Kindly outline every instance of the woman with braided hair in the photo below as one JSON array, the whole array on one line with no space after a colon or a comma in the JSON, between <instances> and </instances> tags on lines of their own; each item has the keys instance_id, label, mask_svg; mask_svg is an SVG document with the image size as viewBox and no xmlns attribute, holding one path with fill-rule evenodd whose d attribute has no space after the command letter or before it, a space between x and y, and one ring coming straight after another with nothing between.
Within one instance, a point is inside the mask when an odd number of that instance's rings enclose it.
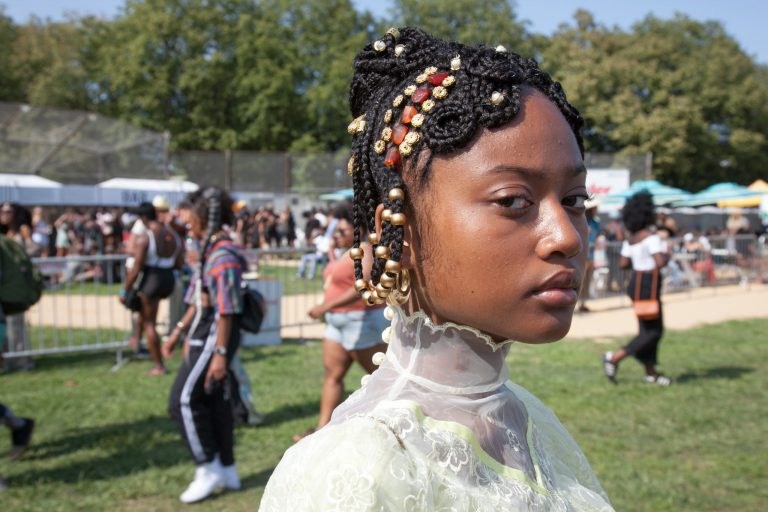
<instances>
[{"instance_id":1,"label":"woman with braided hair","mask_svg":"<svg viewBox=\"0 0 768 512\"><path fill-rule=\"evenodd\" d=\"M232 199L227 193L215 187L208 187L190 194L187 198L190 205L189 216L190 231L195 238L202 241L201 260L184 299L190 307L175 327L163 350L169 354L177 340L185 333L183 362L171 389L169 400L169 413L178 426L184 440L197 466L194 479L180 496L181 502L192 503L205 499L219 489L238 490L241 486L234 459L234 419L232 409L232 397L236 391L234 378L228 369L240 343L240 318L243 308L240 290L242 273L245 263L243 256L223 227L233 224Z\"/></svg>"},{"instance_id":2,"label":"woman with braided hair","mask_svg":"<svg viewBox=\"0 0 768 512\"><path fill-rule=\"evenodd\" d=\"M368 304L388 303L386 313L392 324L381 334L388 350L373 357L379 367L333 414L328 424L289 449L272 475L261 503L260 511L313 511L320 510L389 511L485 510L602 511L613 510L586 458L553 413L530 393L510 381L505 360L513 342L542 343L561 339L570 327L586 259L585 176L579 114L567 101L561 87L534 63L501 47L472 47L436 39L413 27L391 31L359 52L350 91L352 152L348 167L353 179L355 244L349 252L356 269L355 287ZM374 247L374 264L369 275L363 274L362 232Z\"/></svg>"}]
</instances>

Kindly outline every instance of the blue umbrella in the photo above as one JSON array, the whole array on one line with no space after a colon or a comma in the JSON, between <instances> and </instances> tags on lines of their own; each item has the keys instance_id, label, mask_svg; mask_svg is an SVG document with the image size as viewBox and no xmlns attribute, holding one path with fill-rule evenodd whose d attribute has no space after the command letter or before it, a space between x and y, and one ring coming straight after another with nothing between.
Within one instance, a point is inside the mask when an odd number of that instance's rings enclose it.
<instances>
[{"instance_id":1,"label":"blue umbrella","mask_svg":"<svg viewBox=\"0 0 768 512\"><path fill-rule=\"evenodd\" d=\"M725 182L712 185L686 199L673 202L675 206L691 206L716 205L720 200L742 198L760 195L760 192L752 190L747 187L730 182Z\"/></svg>"},{"instance_id":2,"label":"blue umbrella","mask_svg":"<svg viewBox=\"0 0 768 512\"><path fill-rule=\"evenodd\" d=\"M344 189L341 189L333 192L320 195L319 197L321 200L336 201L352 200L354 193L352 188L348 188Z\"/></svg>"},{"instance_id":3,"label":"blue umbrella","mask_svg":"<svg viewBox=\"0 0 768 512\"><path fill-rule=\"evenodd\" d=\"M674 187L664 185L655 180L641 180L633 182L630 187L623 191L607 195L601 199L601 205L623 205L626 199L638 192L645 190L653 197L654 204L659 205L663 205L688 198L692 195L684 190Z\"/></svg>"}]
</instances>

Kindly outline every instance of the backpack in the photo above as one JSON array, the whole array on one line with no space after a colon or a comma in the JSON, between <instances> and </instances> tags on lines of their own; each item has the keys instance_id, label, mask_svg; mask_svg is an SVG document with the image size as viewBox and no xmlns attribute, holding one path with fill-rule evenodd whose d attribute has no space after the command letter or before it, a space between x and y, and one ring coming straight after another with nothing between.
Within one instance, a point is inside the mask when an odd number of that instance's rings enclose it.
<instances>
[{"instance_id":1,"label":"backpack","mask_svg":"<svg viewBox=\"0 0 768 512\"><path fill-rule=\"evenodd\" d=\"M0 304L5 314L17 314L25 311L38 302L42 294L44 284L42 275L34 265L22 246L13 240L4 235L0 235Z\"/></svg>"}]
</instances>

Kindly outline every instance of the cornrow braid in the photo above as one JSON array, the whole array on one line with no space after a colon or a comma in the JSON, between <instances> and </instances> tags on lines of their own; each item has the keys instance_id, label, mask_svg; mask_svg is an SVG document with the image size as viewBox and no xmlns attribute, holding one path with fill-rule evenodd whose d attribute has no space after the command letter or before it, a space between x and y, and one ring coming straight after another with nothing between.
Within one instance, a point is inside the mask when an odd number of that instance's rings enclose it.
<instances>
[{"instance_id":1,"label":"cornrow braid","mask_svg":"<svg viewBox=\"0 0 768 512\"><path fill-rule=\"evenodd\" d=\"M350 252L354 260L356 287L368 304L382 303L398 285L403 244L408 189L403 179L406 158L412 162L408 170L422 187L429 180L432 158L436 155L450 153L468 145L482 128L494 128L510 122L520 112L523 87L534 88L548 97L559 109L571 128L583 155L581 131L583 121L577 110L569 104L561 86L539 68L535 60L525 58L502 47L468 46L435 38L416 28L391 29L380 39L364 47L353 62L355 71L350 87L349 104L354 119L347 130L353 137L348 171L353 175L354 201L355 250ZM363 279L362 251L358 249L364 225L370 233L375 257L370 280ZM379 239L375 234L375 213L379 204L384 204L383 224ZM426 158L418 158L427 149Z\"/></svg>"}]
</instances>

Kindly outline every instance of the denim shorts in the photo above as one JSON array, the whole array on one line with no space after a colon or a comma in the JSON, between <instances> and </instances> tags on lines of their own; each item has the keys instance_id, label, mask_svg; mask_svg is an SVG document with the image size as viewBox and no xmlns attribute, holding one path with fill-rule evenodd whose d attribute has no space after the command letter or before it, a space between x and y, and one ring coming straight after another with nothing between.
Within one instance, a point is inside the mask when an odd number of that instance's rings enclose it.
<instances>
[{"instance_id":1,"label":"denim shorts","mask_svg":"<svg viewBox=\"0 0 768 512\"><path fill-rule=\"evenodd\" d=\"M325 314L326 328L324 334L324 338L340 343L346 351L366 349L381 343L381 333L389 324L385 317L383 308L370 309L336 313L330 312Z\"/></svg>"}]
</instances>

